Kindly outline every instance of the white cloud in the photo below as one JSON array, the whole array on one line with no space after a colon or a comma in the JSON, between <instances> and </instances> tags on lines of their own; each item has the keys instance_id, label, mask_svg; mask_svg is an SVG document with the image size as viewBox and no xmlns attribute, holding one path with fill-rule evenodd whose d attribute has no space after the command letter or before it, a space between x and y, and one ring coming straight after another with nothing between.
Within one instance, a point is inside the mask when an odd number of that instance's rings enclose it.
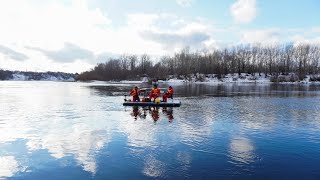
<instances>
[{"instance_id":1,"label":"white cloud","mask_svg":"<svg viewBox=\"0 0 320 180\"><path fill-rule=\"evenodd\" d=\"M173 15L167 14L161 14L157 15L151 14L141 14L138 16L143 18L137 18L140 20L137 26L137 30L142 38L150 42L157 43L167 53L171 53L179 51L187 46L194 50L212 48L214 41L210 35L213 28L205 23L198 20L187 20ZM152 19L152 21L149 20Z\"/></svg>"},{"instance_id":2,"label":"white cloud","mask_svg":"<svg viewBox=\"0 0 320 180\"><path fill-rule=\"evenodd\" d=\"M301 35L295 35L291 38L292 42L294 42L295 45L302 44L320 45L320 36L313 38L307 38Z\"/></svg>"},{"instance_id":3,"label":"white cloud","mask_svg":"<svg viewBox=\"0 0 320 180\"><path fill-rule=\"evenodd\" d=\"M143 34L146 39L150 39L152 41L157 42L161 44L167 49L178 48L180 49L186 47L186 46L201 47L201 45L205 45L203 43L211 38L210 37L210 36L204 33L198 32L190 33L186 34L170 33L160 33L149 31L147 31L143 33Z\"/></svg>"},{"instance_id":4,"label":"white cloud","mask_svg":"<svg viewBox=\"0 0 320 180\"><path fill-rule=\"evenodd\" d=\"M4 178L5 177L10 177L14 175L14 174L20 170L19 168L19 164L15 159L13 156L0 156L0 162L1 166L0 171L0 179Z\"/></svg>"},{"instance_id":5,"label":"white cloud","mask_svg":"<svg viewBox=\"0 0 320 180\"><path fill-rule=\"evenodd\" d=\"M215 50L221 48L220 46L217 42L217 41L212 38L210 38L210 39L204 42L205 46L207 47L204 49L209 51L209 52L213 50Z\"/></svg>"},{"instance_id":6,"label":"white cloud","mask_svg":"<svg viewBox=\"0 0 320 180\"><path fill-rule=\"evenodd\" d=\"M177 23L175 15L165 14L128 14L126 24L119 27L112 27L111 20L107 17L98 9L92 10L88 9L84 1L72 1L72 4L67 6L61 2L57 1L46 3L40 5L34 4L30 1L14 1L0 2L0 23L4 25L0 30L0 40L3 46L8 47L14 52L18 52L30 58L22 63L15 62L14 56L6 54L0 53L0 62L1 68L7 69L37 71L55 71L80 72L84 70L89 70L97 61L97 57L101 54L121 54L125 53L132 54L141 54L145 53L157 56L169 53L161 47L161 45L155 42L145 40L140 34L142 30L156 30L165 24L172 24ZM87 56L75 56L74 51L82 52ZM71 49L65 46L66 43L74 45ZM35 49L41 50L41 52L32 50L28 47ZM92 58L91 52L96 57ZM85 67L81 66L90 63ZM70 58L70 53L73 54ZM60 62L64 60L63 64Z\"/></svg>"},{"instance_id":7,"label":"white cloud","mask_svg":"<svg viewBox=\"0 0 320 180\"><path fill-rule=\"evenodd\" d=\"M190 7L192 4L194 0L176 0L177 4L183 7Z\"/></svg>"},{"instance_id":8,"label":"white cloud","mask_svg":"<svg viewBox=\"0 0 320 180\"><path fill-rule=\"evenodd\" d=\"M29 49L20 47L34 47L43 49L49 52L56 52L64 48L64 43L69 42L79 46L80 49L86 49L95 53L101 51L106 50L98 45L103 43L99 40L99 36L103 36L107 31L103 31L100 26L110 26L111 21L108 17L104 16L99 9L89 10L86 6L86 1L72 1L72 5L66 5L61 1L53 1L40 3L36 4L32 1L22 1L15 0L11 1L0 1L0 22L3 26L0 29L0 40L3 46L9 47L13 50L22 53L30 59L22 63L14 62L15 58L6 58L0 55L0 63L3 68L19 70L26 70L26 66L30 66L27 70L59 71L63 71L66 64L58 64L49 58ZM68 68L68 72L78 72L91 67L75 69L79 66L74 66L74 68ZM35 62L39 60L40 64ZM15 50L20 48L20 51ZM58 69L53 69L54 66ZM36 66L41 66L40 68Z\"/></svg>"},{"instance_id":9,"label":"white cloud","mask_svg":"<svg viewBox=\"0 0 320 180\"><path fill-rule=\"evenodd\" d=\"M118 55L126 53L129 54L142 54L146 53L152 56L157 57L164 55L169 55L180 50L186 46L190 46L191 49L209 49L217 46L217 40L212 36L215 29L210 22L206 22L197 18L182 18L174 14L166 13L141 13L127 14L124 24L118 25L113 24L107 13L103 12L99 9L89 9L86 0L71 0L71 4L64 4L63 1L52 1L40 3L30 0L21 1L17 0L0 2L0 23L2 26L0 29L0 41L2 46L10 49L10 55L8 55L8 49L2 49L2 54L0 51L0 67L6 69L36 71L54 71L81 72L92 68L100 58L102 54ZM17 61L17 53L25 56L18 56L18 59L25 59L22 63ZM178 2L187 5L194 1L180 1Z\"/></svg>"},{"instance_id":10,"label":"white cloud","mask_svg":"<svg viewBox=\"0 0 320 180\"><path fill-rule=\"evenodd\" d=\"M255 19L257 11L256 8L256 4L255 0L238 0L231 6L230 11L233 18L236 23L249 23Z\"/></svg>"},{"instance_id":11,"label":"white cloud","mask_svg":"<svg viewBox=\"0 0 320 180\"><path fill-rule=\"evenodd\" d=\"M59 50L55 51L50 51L43 49L39 48L27 47L27 48L42 52L43 53L48 57L58 62L73 62L80 59L87 60L91 61L90 60L94 59L94 54L90 51L82 48L78 46L71 43L65 43L63 48Z\"/></svg>"},{"instance_id":12,"label":"white cloud","mask_svg":"<svg viewBox=\"0 0 320 180\"><path fill-rule=\"evenodd\" d=\"M15 51L5 46L0 45L0 53L4 55L8 58L9 58L19 61L23 61L27 59L28 59L28 57L22 53Z\"/></svg>"},{"instance_id":13,"label":"white cloud","mask_svg":"<svg viewBox=\"0 0 320 180\"><path fill-rule=\"evenodd\" d=\"M314 27L310 30L315 33L320 33L320 27Z\"/></svg>"},{"instance_id":14,"label":"white cloud","mask_svg":"<svg viewBox=\"0 0 320 180\"><path fill-rule=\"evenodd\" d=\"M161 18L161 16L157 14L148 14L140 13L136 13L134 14L128 14L127 18L127 22L128 26L138 30L140 29L144 29L149 28L154 25L154 22L159 19Z\"/></svg>"},{"instance_id":15,"label":"white cloud","mask_svg":"<svg viewBox=\"0 0 320 180\"><path fill-rule=\"evenodd\" d=\"M288 43L301 44L320 45L320 34L316 31L320 30L317 28L303 29L293 28L287 29L272 28L268 29L264 29L247 31L241 33L240 41L239 43L261 44L269 45L272 44L283 44Z\"/></svg>"},{"instance_id":16,"label":"white cloud","mask_svg":"<svg viewBox=\"0 0 320 180\"><path fill-rule=\"evenodd\" d=\"M259 30L249 31L243 33L241 38L241 42L239 43L248 43L253 44L257 43L266 44L271 44L280 43L280 35L281 31L278 29L267 29L263 30Z\"/></svg>"},{"instance_id":17,"label":"white cloud","mask_svg":"<svg viewBox=\"0 0 320 180\"><path fill-rule=\"evenodd\" d=\"M83 1L71 1L73 2L71 6L66 6L62 3L56 2L52 2L40 6L27 1L18 1L15 0L11 1L2 2L0 8L0 20L1 24L6 24L0 30L0 38L6 42L10 43L27 44L37 45L43 48L59 48L65 41L79 39L86 39L85 36L89 36L96 30L98 25L108 25L112 21L100 13L102 12L98 9L91 11L84 6Z\"/></svg>"},{"instance_id":18,"label":"white cloud","mask_svg":"<svg viewBox=\"0 0 320 180\"><path fill-rule=\"evenodd\" d=\"M100 9L89 9L87 0L72 0L67 4L62 1L50 1L39 3L33 0L13 0L9 1L0 1L0 67L4 69L39 71L55 71L80 72L91 69L96 63L104 60L107 56L114 56L126 53L139 55L146 53L155 57L172 54L188 45L191 50L213 49L225 44L236 42L239 29L235 29L228 27L218 29L209 21L200 17L192 18L183 18L171 13L128 13L122 24L114 23L107 14ZM315 27L309 30L301 29L282 30L276 29L256 30L244 32L240 37L240 43L275 43L286 40L315 43L319 41L319 27ZM254 20L257 13L255 0L237 0L230 8L230 12L236 23L248 23ZM196 0L177 0L178 5L189 7Z\"/></svg>"}]
</instances>

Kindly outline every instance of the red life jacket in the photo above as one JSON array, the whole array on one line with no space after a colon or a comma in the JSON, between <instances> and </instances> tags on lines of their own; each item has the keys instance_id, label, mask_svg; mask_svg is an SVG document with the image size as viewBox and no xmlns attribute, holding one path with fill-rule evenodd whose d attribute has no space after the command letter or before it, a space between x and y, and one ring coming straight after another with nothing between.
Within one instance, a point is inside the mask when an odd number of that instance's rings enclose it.
<instances>
[{"instance_id":1,"label":"red life jacket","mask_svg":"<svg viewBox=\"0 0 320 180\"><path fill-rule=\"evenodd\" d=\"M157 95L159 96L160 94L160 89L158 88L153 88L151 92L152 94Z\"/></svg>"},{"instance_id":2,"label":"red life jacket","mask_svg":"<svg viewBox=\"0 0 320 180\"><path fill-rule=\"evenodd\" d=\"M168 91L168 95L173 95L174 91L173 88L169 88Z\"/></svg>"},{"instance_id":3,"label":"red life jacket","mask_svg":"<svg viewBox=\"0 0 320 180\"><path fill-rule=\"evenodd\" d=\"M139 92L139 90L137 89L133 89L130 93L130 95L134 96L138 96Z\"/></svg>"}]
</instances>

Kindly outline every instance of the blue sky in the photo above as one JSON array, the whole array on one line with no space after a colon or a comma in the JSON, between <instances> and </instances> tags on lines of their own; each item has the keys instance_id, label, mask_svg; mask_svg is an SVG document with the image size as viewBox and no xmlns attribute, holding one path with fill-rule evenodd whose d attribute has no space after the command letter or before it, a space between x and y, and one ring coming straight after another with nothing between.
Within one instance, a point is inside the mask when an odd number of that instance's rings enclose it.
<instances>
[{"instance_id":1,"label":"blue sky","mask_svg":"<svg viewBox=\"0 0 320 180\"><path fill-rule=\"evenodd\" d=\"M192 18L193 17L201 17L218 23L223 26L232 25L233 21L232 17L230 14L230 6L237 1L233 0L193 0L189 6L183 7L177 3L173 3L173 0L134 0L136 1L128 0L106 0L94 0L90 2L90 8L100 8L117 22L125 23L125 15L129 13L173 13L179 16ZM256 0L256 5L257 13L256 17L252 23L246 25L246 27L254 28L269 27L298 28L296 27L304 28L316 26L319 23L317 17L320 17L320 1L316 0L303 0L305 1L297 0Z\"/></svg>"},{"instance_id":2,"label":"blue sky","mask_svg":"<svg viewBox=\"0 0 320 180\"><path fill-rule=\"evenodd\" d=\"M51 71L80 72L90 69L98 62L102 62L113 56L117 56L125 53L139 55L146 53L155 58L164 55L171 55L188 46L192 50L201 50L210 51L244 43L276 44L289 43L297 44L301 43L320 44L320 1L316 0L193 0L48 0L9 0L0 2L0 21L2 25L0 29L0 68L14 70Z\"/></svg>"}]
</instances>

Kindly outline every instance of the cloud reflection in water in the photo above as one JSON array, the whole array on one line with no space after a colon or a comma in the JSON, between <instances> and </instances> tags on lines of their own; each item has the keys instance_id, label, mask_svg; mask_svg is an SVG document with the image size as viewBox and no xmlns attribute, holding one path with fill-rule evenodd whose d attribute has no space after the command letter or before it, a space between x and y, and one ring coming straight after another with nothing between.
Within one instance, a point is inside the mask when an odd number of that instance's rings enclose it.
<instances>
[{"instance_id":1,"label":"cloud reflection in water","mask_svg":"<svg viewBox=\"0 0 320 180\"><path fill-rule=\"evenodd\" d=\"M242 137L238 138L235 138L231 140L229 148L229 156L231 159L231 163L236 164L234 165L241 166L247 164L253 163L255 160L255 153L254 151L255 149L253 145L249 139Z\"/></svg>"},{"instance_id":2,"label":"cloud reflection in water","mask_svg":"<svg viewBox=\"0 0 320 180\"><path fill-rule=\"evenodd\" d=\"M144 168L143 167L143 172L146 176L153 177L158 177L165 173L164 167L164 163L158 160L154 157L151 155L145 159Z\"/></svg>"},{"instance_id":3,"label":"cloud reflection in water","mask_svg":"<svg viewBox=\"0 0 320 180\"><path fill-rule=\"evenodd\" d=\"M0 173L1 177L10 177L23 170L20 166L21 162L15 158L16 154L12 152L12 148L17 150L21 148L18 142L21 139L25 140L26 153L31 154L40 150L46 150L50 156L56 159L60 159L69 156L73 156L78 165L85 171L95 174L97 170L96 160L95 158L98 151L111 141L110 131L113 126L108 126L104 118L107 114L111 119L119 118L112 111L108 112L100 111L101 106L101 102L94 98L89 98L90 94L87 89L77 87L78 84L67 84L47 82L37 82L33 84L29 82L18 84L12 88L11 82L1 84L0 96L1 100L0 104L1 110L0 118L2 122L0 125L0 130L6 130L0 137L0 145L10 145L11 149L4 148L2 153L6 155L1 157L0 153ZM25 159L23 163L29 166L35 158L41 158L36 155L30 159ZM33 164L30 168L36 170L41 170L42 166L38 164ZM19 156L26 156L20 152ZM10 96L5 95L10 92ZM52 160L46 159L47 162ZM99 106L91 106L93 104ZM31 158L31 155L26 157Z\"/></svg>"},{"instance_id":4,"label":"cloud reflection in water","mask_svg":"<svg viewBox=\"0 0 320 180\"><path fill-rule=\"evenodd\" d=\"M0 156L0 179L2 179L4 177L10 177L16 173L17 172L21 170L20 164L16 161L14 156Z\"/></svg>"}]
</instances>

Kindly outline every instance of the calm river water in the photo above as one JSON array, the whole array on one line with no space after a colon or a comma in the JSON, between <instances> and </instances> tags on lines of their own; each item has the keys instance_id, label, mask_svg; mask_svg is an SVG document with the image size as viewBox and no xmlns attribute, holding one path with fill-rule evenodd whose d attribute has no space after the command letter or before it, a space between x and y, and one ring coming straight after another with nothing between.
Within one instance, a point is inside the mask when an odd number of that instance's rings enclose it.
<instances>
[{"instance_id":1,"label":"calm river water","mask_svg":"<svg viewBox=\"0 0 320 180\"><path fill-rule=\"evenodd\" d=\"M295 85L245 84L207 85L175 85L175 98L181 100L182 104L179 108L148 109L127 107L122 106L123 97L134 85L97 83L33 82L0 81L0 179L148 179L320 179L320 85Z\"/></svg>"}]
</instances>

